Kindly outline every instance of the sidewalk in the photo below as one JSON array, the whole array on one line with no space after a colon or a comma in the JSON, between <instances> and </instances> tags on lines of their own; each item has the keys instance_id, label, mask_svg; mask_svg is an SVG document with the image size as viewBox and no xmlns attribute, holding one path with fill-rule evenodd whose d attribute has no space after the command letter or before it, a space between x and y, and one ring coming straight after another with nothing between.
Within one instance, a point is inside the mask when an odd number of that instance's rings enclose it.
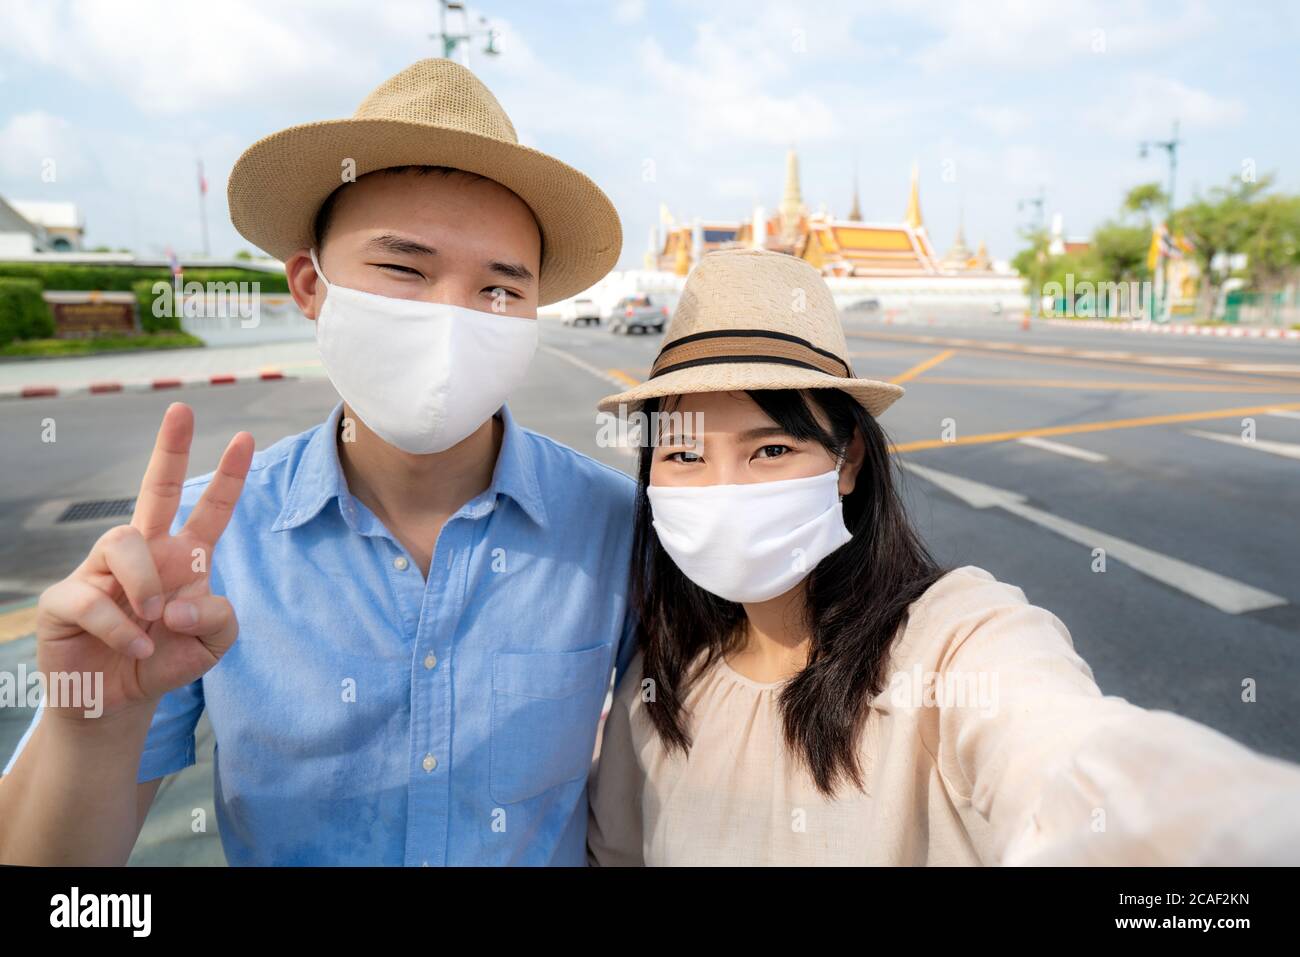
<instances>
[{"instance_id":1,"label":"sidewalk","mask_svg":"<svg viewBox=\"0 0 1300 957\"><path fill-rule=\"evenodd\" d=\"M83 393L96 394L231 383L253 379L297 378L323 375L315 340L294 341L241 346L164 350L38 360L17 360L0 362L0 399L42 397Z\"/></svg>"}]
</instances>

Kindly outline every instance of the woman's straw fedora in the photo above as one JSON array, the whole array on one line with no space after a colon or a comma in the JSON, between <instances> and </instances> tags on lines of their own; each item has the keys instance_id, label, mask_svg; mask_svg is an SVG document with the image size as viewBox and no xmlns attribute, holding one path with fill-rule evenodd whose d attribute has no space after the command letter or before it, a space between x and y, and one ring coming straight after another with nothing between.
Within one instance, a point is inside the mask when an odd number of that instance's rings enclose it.
<instances>
[{"instance_id":1,"label":"woman's straw fedora","mask_svg":"<svg viewBox=\"0 0 1300 957\"><path fill-rule=\"evenodd\" d=\"M841 322L828 285L814 267L788 254L738 248L705 254L688 277L647 381L599 401L598 410L611 413L624 403L634 410L647 399L679 394L751 390L837 388L855 397L873 417L885 411L906 390L892 383L853 376Z\"/></svg>"},{"instance_id":2,"label":"woman's straw fedora","mask_svg":"<svg viewBox=\"0 0 1300 957\"><path fill-rule=\"evenodd\" d=\"M542 306L573 295L594 284L612 268L621 253L622 231L616 210L601 189L583 173L539 151L519 145L512 122L490 91L466 67L446 59L422 59L382 84L363 101L353 117L297 125L261 139L246 150L234 166L227 186L232 224L254 245L282 260L313 244L312 225L321 203L352 173L354 178L379 169L407 165L449 166L480 174L514 191L531 209L541 228L543 249L539 302Z\"/></svg>"}]
</instances>

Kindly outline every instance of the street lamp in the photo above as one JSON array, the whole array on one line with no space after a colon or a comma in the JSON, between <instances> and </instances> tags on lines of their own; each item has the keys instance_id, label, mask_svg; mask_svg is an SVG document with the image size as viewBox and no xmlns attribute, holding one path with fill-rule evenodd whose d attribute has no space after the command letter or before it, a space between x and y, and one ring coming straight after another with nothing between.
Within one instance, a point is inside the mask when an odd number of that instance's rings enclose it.
<instances>
[{"instance_id":1,"label":"street lamp","mask_svg":"<svg viewBox=\"0 0 1300 957\"><path fill-rule=\"evenodd\" d=\"M1030 298L1031 302L1031 318L1040 318L1041 308L1041 288L1034 288L1040 285L1043 264L1045 256L1044 250L1040 247L1035 249L1035 273L1031 280ZM1022 212L1028 207L1034 208L1036 212L1036 221L1035 242L1036 246L1038 237L1045 233L1045 195L1041 186L1037 195L1019 200L1017 206L1018 212Z\"/></svg>"},{"instance_id":2,"label":"street lamp","mask_svg":"<svg viewBox=\"0 0 1300 957\"><path fill-rule=\"evenodd\" d=\"M1177 160L1177 151L1181 142L1178 135L1179 124L1176 119L1173 123L1173 133L1169 140L1140 141L1138 154L1140 159L1146 159L1152 149L1164 150L1167 154L1169 162L1169 184L1166 196L1166 212L1165 223L1166 229L1171 228L1174 206ZM1164 266L1164 257L1162 253L1157 260L1159 295L1156 312L1163 317L1169 310L1167 291L1168 281L1168 271Z\"/></svg>"},{"instance_id":3,"label":"street lamp","mask_svg":"<svg viewBox=\"0 0 1300 957\"><path fill-rule=\"evenodd\" d=\"M443 46L443 58L455 59L455 53L459 46L479 37L486 37L486 43L482 52L489 56L497 56L500 52L495 45L500 32L489 26L486 17L478 16L479 28L472 30L468 27L469 15L464 3L459 0L439 0L439 32L429 35L431 39L440 40ZM447 24L449 13L460 15L462 22L462 32L456 33L449 32ZM468 46L465 47L464 66L469 66Z\"/></svg>"}]
</instances>

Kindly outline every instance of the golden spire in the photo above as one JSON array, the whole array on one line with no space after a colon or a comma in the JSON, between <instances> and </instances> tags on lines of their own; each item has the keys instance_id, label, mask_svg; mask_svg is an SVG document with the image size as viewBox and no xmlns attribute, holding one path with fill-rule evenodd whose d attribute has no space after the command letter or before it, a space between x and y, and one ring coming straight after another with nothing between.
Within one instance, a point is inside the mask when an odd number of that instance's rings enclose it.
<instances>
[{"instance_id":1,"label":"golden spire","mask_svg":"<svg viewBox=\"0 0 1300 957\"><path fill-rule=\"evenodd\" d=\"M921 228L923 224L919 202L919 166L915 161L912 168L910 193L905 220L912 229Z\"/></svg>"},{"instance_id":2,"label":"golden spire","mask_svg":"<svg viewBox=\"0 0 1300 957\"><path fill-rule=\"evenodd\" d=\"M851 209L848 216L849 221L862 222L862 217L859 200L858 179L857 169L855 164L853 183L853 199Z\"/></svg>"},{"instance_id":3,"label":"golden spire","mask_svg":"<svg viewBox=\"0 0 1300 957\"><path fill-rule=\"evenodd\" d=\"M799 222L805 211L800 189L798 156L792 146L787 155L785 188L780 207L781 233L785 242L790 243L795 240Z\"/></svg>"}]
</instances>

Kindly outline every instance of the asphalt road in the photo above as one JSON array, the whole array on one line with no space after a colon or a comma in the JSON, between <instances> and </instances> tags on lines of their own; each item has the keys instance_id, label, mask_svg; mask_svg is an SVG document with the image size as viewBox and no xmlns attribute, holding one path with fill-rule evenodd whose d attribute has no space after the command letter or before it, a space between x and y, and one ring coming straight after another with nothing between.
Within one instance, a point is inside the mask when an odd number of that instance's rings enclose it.
<instances>
[{"instance_id":1,"label":"asphalt road","mask_svg":"<svg viewBox=\"0 0 1300 957\"><path fill-rule=\"evenodd\" d=\"M886 324L848 319L851 359L858 375L901 381L908 393L880 419L895 444L909 509L934 553L945 565L981 565L1063 619L1105 693L1190 716L1268 754L1300 760L1300 347L1300 343L1145 335L959 323ZM195 407L198 426L191 471L208 471L233 431L250 429L261 447L322 420L336 398L327 380L314 379L166 392L9 401L0 406L0 442L4 450L0 496L0 602L30 596L71 569L109 522L54 525L49 518L69 502L133 496L162 410L178 397ZM634 460L625 451L596 445L595 400L647 374L659 336L614 336L603 328L567 328L547 321L541 350L527 382L509 402L520 422L629 472ZM14 721L0 727L0 753L11 749ZM42 422L54 419L58 441L41 442ZM1097 548L1105 549L1105 571L1096 570Z\"/></svg>"}]
</instances>

